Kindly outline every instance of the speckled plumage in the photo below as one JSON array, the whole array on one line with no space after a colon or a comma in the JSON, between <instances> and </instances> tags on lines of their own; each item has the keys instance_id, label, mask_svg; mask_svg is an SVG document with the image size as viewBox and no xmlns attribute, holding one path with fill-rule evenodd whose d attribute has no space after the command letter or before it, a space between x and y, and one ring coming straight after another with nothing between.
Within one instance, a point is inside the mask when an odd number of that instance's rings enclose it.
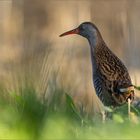
<instances>
[{"instance_id":1,"label":"speckled plumage","mask_svg":"<svg viewBox=\"0 0 140 140\"><path fill-rule=\"evenodd\" d=\"M93 76L93 81L97 96L98 96L105 106L115 106L124 104L127 100L129 97L132 101L133 100L134 94L134 92L131 80L127 69L120 59L109 49L102 38L102 37L99 31L95 25L89 22L84 22L77 28L73 30L67 32L59 36L62 36L70 34L78 34L88 39L90 46L92 64Z\"/></svg>"},{"instance_id":2,"label":"speckled plumage","mask_svg":"<svg viewBox=\"0 0 140 140\"><path fill-rule=\"evenodd\" d=\"M108 105L112 105L114 106L125 103L127 96L129 96L129 94L120 92L120 89L124 88L128 88L132 86L132 83L127 69L125 66L117 56L108 48L104 42L105 41L101 41L99 45L95 48L95 56L94 61L96 61L97 69L97 70L95 74L93 74L93 80L95 89L98 96L103 103L108 106ZM112 96L112 94L114 94L120 98L119 100L121 101L117 102L116 102ZM133 91L129 91L133 94L135 92ZM94 70L94 65L93 68Z\"/></svg>"}]
</instances>

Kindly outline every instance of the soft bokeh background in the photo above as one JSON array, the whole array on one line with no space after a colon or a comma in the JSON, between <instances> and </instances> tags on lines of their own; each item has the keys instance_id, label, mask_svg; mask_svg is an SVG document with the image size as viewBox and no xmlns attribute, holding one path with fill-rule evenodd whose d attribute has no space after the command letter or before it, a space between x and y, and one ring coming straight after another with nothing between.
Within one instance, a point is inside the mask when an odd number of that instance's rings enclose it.
<instances>
[{"instance_id":1,"label":"soft bokeh background","mask_svg":"<svg viewBox=\"0 0 140 140\"><path fill-rule=\"evenodd\" d=\"M92 82L91 64L89 48L87 40L81 37L76 35L59 38L59 34L76 27L81 23L85 21L90 21L96 24L100 31L105 41L117 56L122 59L126 66L127 66L134 84L139 86L140 80L140 74L139 70L140 66L140 43L139 39L140 33L140 0L40 0L1 0L0 3L0 79L1 77L0 83L5 86L6 86L9 91L17 91L26 84L30 86L34 86L41 96L49 97L51 96L48 91L55 90L55 87L63 88L72 95L76 102L80 107L81 103L88 111L94 110L95 111L99 109L100 103L95 94ZM49 86L54 84L53 88Z\"/></svg>"}]
</instances>

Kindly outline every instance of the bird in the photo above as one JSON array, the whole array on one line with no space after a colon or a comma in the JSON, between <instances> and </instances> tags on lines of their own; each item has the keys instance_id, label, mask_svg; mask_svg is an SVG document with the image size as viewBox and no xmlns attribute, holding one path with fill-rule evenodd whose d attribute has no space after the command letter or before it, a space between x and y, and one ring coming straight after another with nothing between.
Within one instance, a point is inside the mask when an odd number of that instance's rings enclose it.
<instances>
[{"instance_id":1,"label":"bird","mask_svg":"<svg viewBox=\"0 0 140 140\"><path fill-rule=\"evenodd\" d=\"M68 35L76 34L81 36L87 39L89 43L90 49L91 58L92 70L92 79L96 94L103 104L105 106L110 106L115 107L120 106L128 102L128 100L131 100L131 103L134 99L134 87L131 80L130 76L126 67L124 64L117 56L106 44L100 32L96 26L96 25L90 22L83 22L76 28L72 30L65 32L58 37L62 37Z\"/></svg>"}]
</instances>

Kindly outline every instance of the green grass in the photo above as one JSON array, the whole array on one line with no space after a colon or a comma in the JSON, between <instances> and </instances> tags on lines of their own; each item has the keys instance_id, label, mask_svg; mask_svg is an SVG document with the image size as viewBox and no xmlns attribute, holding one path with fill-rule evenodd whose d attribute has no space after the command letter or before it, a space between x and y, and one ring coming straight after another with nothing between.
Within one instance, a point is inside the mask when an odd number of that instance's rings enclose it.
<instances>
[{"instance_id":1,"label":"green grass","mask_svg":"<svg viewBox=\"0 0 140 140\"><path fill-rule=\"evenodd\" d=\"M110 116L103 124L102 122L100 114L88 117L86 114L82 115L75 105L71 96L62 89L56 89L53 94L51 101L45 100L41 100L37 95L36 91L32 88L25 88L21 90L20 89L20 93L9 93L5 97L7 91L1 89L0 92L0 134L0 139L60 139L118 139L140 139L140 112L139 108L131 107L132 114L131 115L131 119L128 118L127 109L127 105L122 106L110 112Z\"/></svg>"}]
</instances>

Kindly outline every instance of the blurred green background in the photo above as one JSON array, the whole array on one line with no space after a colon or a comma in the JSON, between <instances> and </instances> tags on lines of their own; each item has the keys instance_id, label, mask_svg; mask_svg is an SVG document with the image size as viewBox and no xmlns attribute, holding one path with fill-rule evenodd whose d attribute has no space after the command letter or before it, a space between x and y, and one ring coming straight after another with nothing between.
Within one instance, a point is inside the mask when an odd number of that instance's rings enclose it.
<instances>
[{"instance_id":1,"label":"blurred green background","mask_svg":"<svg viewBox=\"0 0 140 140\"><path fill-rule=\"evenodd\" d=\"M46 139L55 138L69 139L74 138L81 139L104 138L104 139L116 137L117 138L139 138L139 107L132 107L131 122L128 118L127 111L127 106L125 105L117 110L110 112L112 119L107 120L106 124L102 124L100 111L103 109L103 106L95 94L92 82L92 76L89 47L87 40L79 36L70 36L63 38L59 38L59 34L76 27L81 23L86 21L90 21L96 24L100 31L105 41L111 49L126 65L130 73L134 85L140 86L139 72L140 64L140 49L139 45L140 27L140 11L139 13L140 4L140 0L40 0L1 0L0 3L0 85L0 112L1 116L0 123L0 138ZM136 89L136 100L139 100L140 92Z\"/></svg>"}]
</instances>

